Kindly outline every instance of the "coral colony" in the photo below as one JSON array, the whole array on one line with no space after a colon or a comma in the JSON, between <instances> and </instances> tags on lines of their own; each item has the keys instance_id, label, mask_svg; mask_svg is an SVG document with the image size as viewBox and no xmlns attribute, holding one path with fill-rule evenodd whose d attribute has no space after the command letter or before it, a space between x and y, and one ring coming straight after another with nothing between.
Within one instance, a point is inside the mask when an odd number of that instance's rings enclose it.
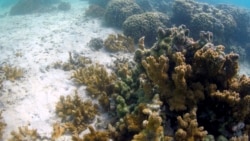
<instances>
[{"instance_id":1,"label":"coral colony","mask_svg":"<svg viewBox=\"0 0 250 141\"><path fill-rule=\"evenodd\" d=\"M91 97L98 100L101 106L95 106L91 101L82 102L77 93L73 99L69 97L66 98L62 97L57 105L57 115L62 118L62 122L57 131L63 134L67 131L71 133L74 140L107 140L111 139L120 141L127 140L137 141L146 140L152 141L173 140L181 141L185 140L190 141L212 140L212 138L219 138L235 140L248 140L250 112L249 110L250 100L249 90L250 86L250 79L244 75L241 76L237 75L238 69L238 63L239 55L232 53L226 54L222 45L215 46L212 42L213 36L211 32L200 31L200 39L196 41L189 37L189 31L184 24L178 27L164 28L158 28L158 41L150 48L145 48L144 41L144 37L139 39L139 47L135 52L134 61L130 62L127 60L118 59L112 68L112 74L108 73L105 67L98 64L86 66L75 71L72 77L76 83L87 85L87 90ZM98 113L103 110L109 112L110 120L105 122L98 121L102 128L98 130L89 125ZM90 133L81 137L80 132L88 128ZM59 137L58 133L54 133L57 137Z\"/></svg>"},{"instance_id":2,"label":"coral colony","mask_svg":"<svg viewBox=\"0 0 250 141\"><path fill-rule=\"evenodd\" d=\"M229 36L234 32L239 33L236 25L240 22L243 28L247 26L235 19L237 15L231 15L215 7L204 4L199 4L190 0L174 0L173 11L172 19L159 12L145 12L132 0L110 0L102 1L94 0L89 3L99 5L91 8L101 8L105 9L104 19L108 25L124 29L125 34L129 34L132 38L122 34L108 35L106 40L95 38L88 45L96 51L103 47L109 53L131 53L134 59L117 57L113 64L107 67L98 63L93 63L89 58L69 52L69 59L67 63L57 62L52 67L72 71L71 80L76 83L76 87L85 86L89 99L82 99L81 93L77 91L71 96L61 96L55 106L57 116L62 121L53 125L53 132L50 139L54 141L64 135L70 135L74 141L107 141L111 139L115 141L210 141L218 140L249 141L250 127L250 78L245 75L239 75L239 53L225 53L226 45L230 44L225 39L232 39L236 36ZM17 132L13 130L11 139L16 141L43 139L37 130L26 127L19 127ZM1 68L0 87L2 82L6 79L13 81L23 75L23 71L17 67L6 66ZM169 27L169 22L164 23L165 20L173 20L178 26ZM0 120L0 134L6 125ZM108 118L103 120L100 114L107 113ZM62 9L69 10L70 6L64 3ZM143 33L143 27L150 30ZM87 130L90 132L83 135L82 132ZM14 7L11 13L16 15ZM143 19L145 25L140 26ZM218 44L225 42L225 46ZM102 13L96 13L97 17ZM225 6L221 6L222 10ZM133 48L137 45L137 49Z\"/></svg>"}]
</instances>

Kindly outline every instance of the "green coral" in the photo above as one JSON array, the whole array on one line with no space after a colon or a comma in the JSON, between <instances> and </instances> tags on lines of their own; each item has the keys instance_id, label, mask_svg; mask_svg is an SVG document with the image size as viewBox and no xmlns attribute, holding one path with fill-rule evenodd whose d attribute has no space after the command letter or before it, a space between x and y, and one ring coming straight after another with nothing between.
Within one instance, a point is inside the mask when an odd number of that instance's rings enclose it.
<instances>
[{"instance_id":1,"label":"green coral","mask_svg":"<svg viewBox=\"0 0 250 141\"><path fill-rule=\"evenodd\" d=\"M147 108L143 109L143 113L146 115L148 115L148 119L143 121L143 124L142 122L144 129L138 134L134 135L132 141L143 141L141 140L148 141L160 141L164 140L164 129L162 125L163 120L161 116L160 115L160 107L162 104L162 102L160 100L159 95L156 94L152 100L152 103L147 105Z\"/></svg>"},{"instance_id":2,"label":"green coral","mask_svg":"<svg viewBox=\"0 0 250 141\"><path fill-rule=\"evenodd\" d=\"M118 95L115 100L117 104L116 105L116 112L118 116L118 117L122 117L126 115L129 111L129 109L124 98L123 97Z\"/></svg>"}]
</instances>

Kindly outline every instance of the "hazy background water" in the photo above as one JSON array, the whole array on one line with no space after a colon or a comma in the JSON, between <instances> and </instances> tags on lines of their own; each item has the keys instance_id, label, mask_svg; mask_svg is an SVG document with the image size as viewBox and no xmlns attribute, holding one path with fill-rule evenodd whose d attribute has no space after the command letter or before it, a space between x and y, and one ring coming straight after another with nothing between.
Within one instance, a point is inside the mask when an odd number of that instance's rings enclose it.
<instances>
[{"instance_id":1,"label":"hazy background water","mask_svg":"<svg viewBox=\"0 0 250 141\"><path fill-rule=\"evenodd\" d=\"M249 8L250 8L250 0L196 0L194 1L204 2L212 4L230 4L242 7ZM6 7L10 6L18 1L19 0L0 0L0 7ZM167 1L175 1L173 0L164 0ZM52 1L54 0L50 0ZM81 0L77 0L79 1ZM68 2L70 2L69 0Z\"/></svg>"},{"instance_id":2,"label":"hazy background water","mask_svg":"<svg viewBox=\"0 0 250 141\"><path fill-rule=\"evenodd\" d=\"M246 8L250 8L250 0L196 0L196 1L209 3L212 4L229 4L242 7Z\"/></svg>"}]
</instances>

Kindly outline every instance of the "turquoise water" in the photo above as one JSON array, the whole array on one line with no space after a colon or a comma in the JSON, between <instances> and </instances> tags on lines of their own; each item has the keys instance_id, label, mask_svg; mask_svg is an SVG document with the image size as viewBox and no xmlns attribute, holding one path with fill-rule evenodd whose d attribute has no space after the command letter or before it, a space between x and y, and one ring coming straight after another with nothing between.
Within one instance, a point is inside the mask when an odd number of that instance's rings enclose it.
<instances>
[{"instance_id":1,"label":"turquoise water","mask_svg":"<svg viewBox=\"0 0 250 141\"><path fill-rule=\"evenodd\" d=\"M250 8L250 1L248 0L195 0L197 1L204 2L212 4L230 4L242 7L249 8ZM17 2L19 0L0 0L0 7L7 7ZM175 1L173 0L164 0L167 1ZM56 1L54 0L46 0L49 1Z\"/></svg>"},{"instance_id":2,"label":"turquoise water","mask_svg":"<svg viewBox=\"0 0 250 141\"><path fill-rule=\"evenodd\" d=\"M250 1L248 0L196 0L196 1L209 3L212 4L228 4L237 6L246 8L250 8Z\"/></svg>"}]
</instances>

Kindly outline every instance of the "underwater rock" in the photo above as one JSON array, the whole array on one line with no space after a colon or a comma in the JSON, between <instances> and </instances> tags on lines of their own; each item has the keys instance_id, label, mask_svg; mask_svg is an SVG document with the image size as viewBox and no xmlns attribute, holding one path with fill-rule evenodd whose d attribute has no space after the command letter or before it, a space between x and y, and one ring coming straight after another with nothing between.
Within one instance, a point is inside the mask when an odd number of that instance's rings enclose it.
<instances>
[{"instance_id":1,"label":"underwater rock","mask_svg":"<svg viewBox=\"0 0 250 141\"><path fill-rule=\"evenodd\" d=\"M108 2L112 0L88 0L90 4L98 5L99 6L103 7L103 8L107 6Z\"/></svg>"},{"instance_id":2,"label":"underwater rock","mask_svg":"<svg viewBox=\"0 0 250 141\"><path fill-rule=\"evenodd\" d=\"M104 45L103 41L104 42L101 38L93 38L89 41L88 46L92 49L97 50L101 49Z\"/></svg>"},{"instance_id":3,"label":"underwater rock","mask_svg":"<svg viewBox=\"0 0 250 141\"><path fill-rule=\"evenodd\" d=\"M51 4L56 3L59 1L57 0L19 0L11 9L9 13L11 15L19 15L30 14L38 12L47 12L53 10L53 7L52 9Z\"/></svg>"},{"instance_id":4,"label":"underwater rock","mask_svg":"<svg viewBox=\"0 0 250 141\"><path fill-rule=\"evenodd\" d=\"M71 9L71 4L68 2L60 2L58 5L57 9L63 11L67 11Z\"/></svg>"},{"instance_id":5,"label":"underwater rock","mask_svg":"<svg viewBox=\"0 0 250 141\"><path fill-rule=\"evenodd\" d=\"M142 11L140 7L132 0L111 0L108 4L106 10L104 18L107 25L115 27L121 28L124 21L130 16L135 14L139 14L143 12Z\"/></svg>"},{"instance_id":6,"label":"underwater rock","mask_svg":"<svg viewBox=\"0 0 250 141\"><path fill-rule=\"evenodd\" d=\"M226 12L211 5L206 4L204 3L200 3L190 0L175 0L173 6L173 11L172 22L178 24L184 24L188 26L192 31L192 35L193 37L197 37L198 33L203 30L207 30L213 32L216 37L216 42L223 43L220 41L226 42L225 38L229 37L234 34L237 28L237 24L235 19L234 18L231 14Z\"/></svg>"},{"instance_id":7,"label":"underwater rock","mask_svg":"<svg viewBox=\"0 0 250 141\"><path fill-rule=\"evenodd\" d=\"M162 28L169 26L170 24L168 16L162 13L158 12L145 12L147 13L137 14L133 15L127 18L124 22L122 27L124 35L132 37L135 41L136 41L140 40L138 39L144 36L146 45L147 45L151 46L156 40L157 32L157 28L160 27L164 27Z\"/></svg>"},{"instance_id":8,"label":"underwater rock","mask_svg":"<svg viewBox=\"0 0 250 141\"><path fill-rule=\"evenodd\" d=\"M93 4L92 6L91 4L85 12L85 15L89 17L100 18L104 16L105 10L104 8L98 5Z\"/></svg>"}]
</instances>

